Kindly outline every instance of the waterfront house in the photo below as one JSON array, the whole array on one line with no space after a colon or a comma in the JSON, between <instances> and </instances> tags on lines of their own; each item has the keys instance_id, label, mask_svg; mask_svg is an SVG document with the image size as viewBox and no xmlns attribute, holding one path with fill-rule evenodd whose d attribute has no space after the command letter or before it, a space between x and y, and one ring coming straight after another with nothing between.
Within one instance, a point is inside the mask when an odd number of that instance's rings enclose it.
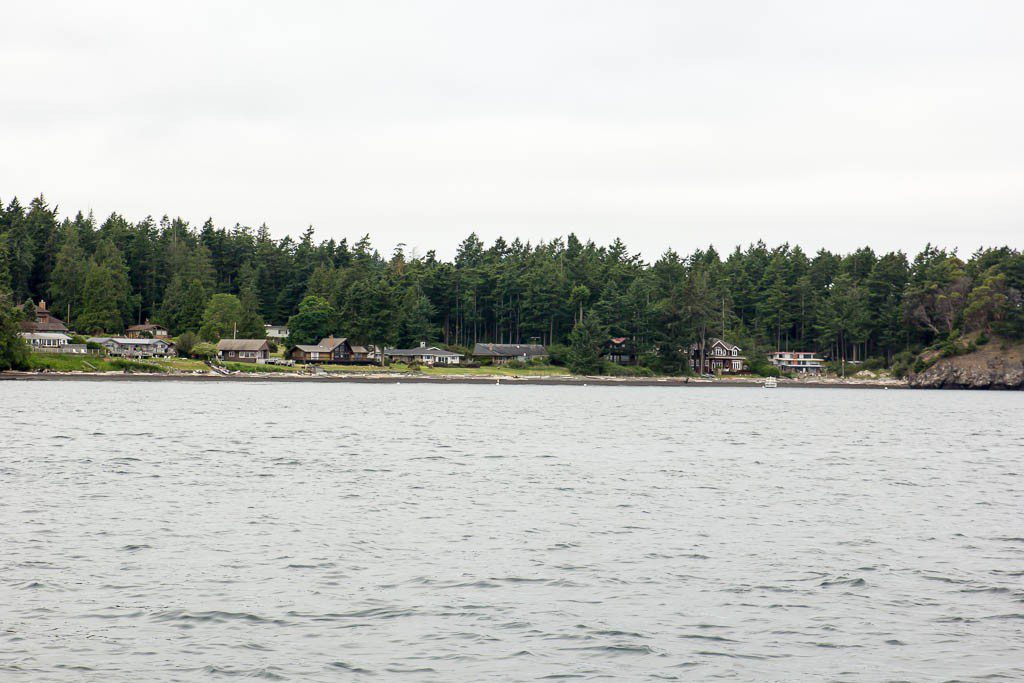
<instances>
[{"instance_id":1,"label":"waterfront house","mask_svg":"<svg viewBox=\"0 0 1024 683\"><path fill-rule=\"evenodd\" d=\"M143 324L129 326L126 331L125 337L135 339L145 338L166 339L170 336L167 329L161 325L157 324L151 324L147 318Z\"/></svg>"},{"instance_id":2,"label":"waterfront house","mask_svg":"<svg viewBox=\"0 0 1024 683\"><path fill-rule=\"evenodd\" d=\"M87 340L102 346L110 356L132 358L165 357L176 355L174 343L167 339L120 337L92 337Z\"/></svg>"},{"instance_id":3,"label":"waterfront house","mask_svg":"<svg viewBox=\"0 0 1024 683\"><path fill-rule=\"evenodd\" d=\"M690 361L691 370L699 374L728 374L741 372L746 369L746 358L740 354L742 349L736 345L715 337L711 337L706 340L706 344L703 361L703 367L701 367L701 348L699 343L691 344Z\"/></svg>"},{"instance_id":4,"label":"waterfront house","mask_svg":"<svg viewBox=\"0 0 1024 683\"><path fill-rule=\"evenodd\" d=\"M267 339L276 343L281 344L285 342L290 334L289 328L285 325L276 325L264 324L265 334Z\"/></svg>"},{"instance_id":5,"label":"waterfront house","mask_svg":"<svg viewBox=\"0 0 1024 683\"><path fill-rule=\"evenodd\" d=\"M224 361L257 363L264 364L269 357L269 345L266 339L221 339L217 345L217 358Z\"/></svg>"},{"instance_id":6,"label":"waterfront house","mask_svg":"<svg viewBox=\"0 0 1024 683\"><path fill-rule=\"evenodd\" d=\"M781 371L808 374L821 374L824 370L823 359L812 352L800 351L778 351L770 353L768 358L771 363Z\"/></svg>"},{"instance_id":7,"label":"waterfront house","mask_svg":"<svg viewBox=\"0 0 1024 683\"><path fill-rule=\"evenodd\" d=\"M460 365L463 355L434 346L428 346L426 342L422 342L418 348L405 349L385 348L382 356L391 362L416 363L431 365Z\"/></svg>"},{"instance_id":8,"label":"waterfront house","mask_svg":"<svg viewBox=\"0 0 1024 683\"><path fill-rule=\"evenodd\" d=\"M66 333L70 331L63 322L48 310L45 300L40 300L30 320L23 321L21 324L21 331L30 333L35 332L40 332Z\"/></svg>"},{"instance_id":9,"label":"waterfront house","mask_svg":"<svg viewBox=\"0 0 1024 683\"><path fill-rule=\"evenodd\" d=\"M364 363L369 362L366 357L365 347L355 347L344 337L336 338L332 335L322 339L315 345L294 345L287 350L287 356L296 362L307 363L335 363L339 364L352 363ZM357 353L356 348L362 350Z\"/></svg>"},{"instance_id":10,"label":"waterfront house","mask_svg":"<svg viewBox=\"0 0 1024 683\"><path fill-rule=\"evenodd\" d=\"M547 359L549 354L545 346L538 344L508 344L478 343L474 345L473 356L480 360L489 360L494 364L502 364L512 361L528 362L534 359Z\"/></svg>"},{"instance_id":11,"label":"waterfront house","mask_svg":"<svg viewBox=\"0 0 1024 683\"><path fill-rule=\"evenodd\" d=\"M637 365L639 358L639 353L636 345L633 341L626 337L617 337L609 340L605 346L605 355L608 360L619 365Z\"/></svg>"},{"instance_id":12,"label":"waterfront house","mask_svg":"<svg viewBox=\"0 0 1024 683\"><path fill-rule=\"evenodd\" d=\"M380 364L382 360L381 355L381 351L379 347L372 345L351 345L352 355L352 362L357 363Z\"/></svg>"},{"instance_id":13,"label":"waterfront house","mask_svg":"<svg viewBox=\"0 0 1024 683\"><path fill-rule=\"evenodd\" d=\"M72 344L70 336L61 332L20 332L19 336L24 339L34 352L51 353L87 354L87 346L83 344Z\"/></svg>"}]
</instances>

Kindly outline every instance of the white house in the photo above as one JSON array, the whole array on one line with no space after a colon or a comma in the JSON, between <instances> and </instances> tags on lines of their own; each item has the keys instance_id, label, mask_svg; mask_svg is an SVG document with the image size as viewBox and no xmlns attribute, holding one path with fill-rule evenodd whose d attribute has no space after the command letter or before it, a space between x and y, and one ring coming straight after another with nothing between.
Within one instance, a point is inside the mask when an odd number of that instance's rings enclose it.
<instances>
[{"instance_id":1,"label":"white house","mask_svg":"<svg viewBox=\"0 0 1024 683\"><path fill-rule=\"evenodd\" d=\"M290 336L290 329L285 325L275 325L265 324L265 335L267 339L275 342L276 343L282 343Z\"/></svg>"},{"instance_id":2,"label":"white house","mask_svg":"<svg viewBox=\"0 0 1024 683\"><path fill-rule=\"evenodd\" d=\"M32 350L37 352L87 354L87 347L83 344L70 344L71 336L60 332L20 332L19 335L31 346Z\"/></svg>"},{"instance_id":3,"label":"white house","mask_svg":"<svg viewBox=\"0 0 1024 683\"><path fill-rule=\"evenodd\" d=\"M382 355L392 362L417 363L428 365L459 365L463 355L434 346L427 346L426 342L421 342L420 347L409 349L393 349L385 348Z\"/></svg>"},{"instance_id":4,"label":"white house","mask_svg":"<svg viewBox=\"0 0 1024 683\"><path fill-rule=\"evenodd\" d=\"M166 339L158 338L99 337L92 337L87 341L97 343L104 347L111 356L136 358L174 356L175 352L173 343Z\"/></svg>"},{"instance_id":5,"label":"white house","mask_svg":"<svg viewBox=\"0 0 1024 683\"><path fill-rule=\"evenodd\" d=\"M775 351L768 355L769 361L783 372L793 372L809 374L819 374L824 370L823 359L816 356L813 352L797 351Z\"/></svg>"}]
</instances>

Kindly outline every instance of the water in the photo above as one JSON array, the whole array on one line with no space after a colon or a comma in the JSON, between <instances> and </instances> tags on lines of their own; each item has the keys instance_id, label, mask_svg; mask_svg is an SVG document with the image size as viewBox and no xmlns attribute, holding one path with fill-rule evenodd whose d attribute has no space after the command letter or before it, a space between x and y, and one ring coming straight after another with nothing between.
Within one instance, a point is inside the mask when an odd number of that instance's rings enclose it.
<instances>
[{"instance_id":1,"label":"water","mask_svg":"<svg viewBox=\"0 0 1024 683\"><path fill-rule=\"evenodd\" d=\"M1024 678L1023 394L804 389L558 387L62 381L0 383L0 681L211 681L241 676L278 680L524 681L551 678L598 680L1007 680Z\"/></svg>"}]
</instances>

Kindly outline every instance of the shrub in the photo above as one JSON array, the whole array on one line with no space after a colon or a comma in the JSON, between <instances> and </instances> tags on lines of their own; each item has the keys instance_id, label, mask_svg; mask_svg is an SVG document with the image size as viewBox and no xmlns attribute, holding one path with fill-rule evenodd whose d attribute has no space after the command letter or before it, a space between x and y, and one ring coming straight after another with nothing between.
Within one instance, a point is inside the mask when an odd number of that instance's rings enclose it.
<instances>
[{"instance_id":1,"label":"shrub","mask_svg":"<svg viewBox=\"0 0 1024 683\"><path fill-rule=\"evenodd\" d=\"M505 367L512 369L517 369L519 370L526 369L530 366L527 363L519 360L513 360L506 363Z\"/></svg>"},{"instance_id":2,"label":"shrub","mask_svg":"<svg viewBox=\"0 0 1024 683\"><path fill-rule=\"evenodd\" d=\"M624 366L608 361L603 361L600 374L615 377L651 377L655 374L650 368L639 366Z\"/></svg>"},{"instance_id":3,"label":"shrub","mask_svg":"<svg viewBox=\"0 0 1024 683\"><path fill-rule=\"evenodd\" d=\"M204 360L209 360L217 356L217 348L214 344L206 342L201 342L194 345L191 350L192 357Z\"/></svg>"},{"instance_id":4,"label":"shrub","mask_svg":"<svg viewBox=\"0 0 1024 683\"><path fill-rule=\"evenodd\" d=\"M884 357L872 357L865 360L861 366L861 369L868 370L880 370L886 368L886 362Z\"/></svg>"},{"instance_id":5,"label":"shrub","mask_svg":"<svg viewBox=\"0 0 1024 683\"><path fill-rule=\"evenodd\" d=\"M553 344L548 347L550 365L565 366L568 360L569 347L561 344Z\"/></svg>"},{"instance_id":6,"label":"shrub","mask_svg":"<svg viewBox=\"0 0 1024 683\"><path fill-rule=\"evenodd\" d=\"M755 359L748 362L748 366L751 373L763 377L779 377L780 375L779 369L768 361L763 359Z\"/></svg>"},{"instance_id":7,"label":"shrub","mask_svg":"<svg viewBox=\"0 0 1024 683\"><path fill-rule=\"evenodd\" d=\"M988 344L990 340L986 333L982 331L978 336L975 342L977 346L982 346Z\"/></svg>"},{"instance_id":8,"label":"shrub","mask_svg":"<svg viewBox=\"0 0 1024 683\"><path fill-rule=\"evenodd\" d=\"M133 372L164 372L164 369L154 364L122 358L117 358L109 361L111 367L130 373Z\"/></svg>"},{"instance_id":9,"label":"shrub","mask_svg":"<svg viewBox=\"0 0 1024 683\"><path fill-rule=\"evenodd\" d=\"M193 349L200 341L198 336L194 333L190 331L186 331L176 339L176 349L178 353L184 356L187 356L191 354Z\"/></svg>"}]
</instances>

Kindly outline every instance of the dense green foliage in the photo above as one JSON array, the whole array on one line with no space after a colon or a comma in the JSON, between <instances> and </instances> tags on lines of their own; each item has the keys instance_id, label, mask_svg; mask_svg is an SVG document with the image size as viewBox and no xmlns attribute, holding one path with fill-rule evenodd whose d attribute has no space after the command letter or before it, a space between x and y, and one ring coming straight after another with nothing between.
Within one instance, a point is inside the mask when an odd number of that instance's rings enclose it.
<instances>
[{"instance_id":1,"label":"dense green foliage","mask_svg":"<svg viewBox=\"0 0 1024 683\"><path fill-rule=\"evenodd\" d=\"M821 250L812 256L788 244L772 247L759 242L723 256L710 247L684 257L670 250L649 264L617 240L607 247L569 237L534 244L498 239L488 247L474 234L462 241L452 260L439 259L434 251L412 257L399 248L388 258L375 251L369 239L315 242L312 227L296 237L273 238L266 226L219 228L209 221L196 230L180 219L129 221L115 213L99 224L89 215L61 218L42 196L24 206L16 199L0 205L0 287L12 291L11 302L49 298L52 308L81 332L115 332L147 318L166 325L174 335L195 331L208 340L237 333L239 337L259 336L263 321L291 324L294 341L309 343L334 332L364 343L405 346L428 340L469 347L477 341L567 344L566 360L580 367L595 368L593 350L609 336L626 336L641 350L645 364L664 373L685 370L688 345L717 335L739 344L752 360L773 348L817 350L834 359L882 358L887 365L904 349L920 349L972 329L1017 338L1024 336L1024 255L1007 247L977 251L968 259L929 245L911 260L903 253L877 254L866 247L844 255Z\"/></svg>"},{"instance_id":2,"label":"dense green foliage","mask_svg":"<svg viewBox=\"0 0 1024 683\"><path fill-rule=\"evenodd\" d=\"M18 334L20 330L19 323L20 317L13 307L9 292L3 290L3 283L0 283L0 370L20 370L27 369L29 365L29 347Z\"/></svg>"}]
</instances>

